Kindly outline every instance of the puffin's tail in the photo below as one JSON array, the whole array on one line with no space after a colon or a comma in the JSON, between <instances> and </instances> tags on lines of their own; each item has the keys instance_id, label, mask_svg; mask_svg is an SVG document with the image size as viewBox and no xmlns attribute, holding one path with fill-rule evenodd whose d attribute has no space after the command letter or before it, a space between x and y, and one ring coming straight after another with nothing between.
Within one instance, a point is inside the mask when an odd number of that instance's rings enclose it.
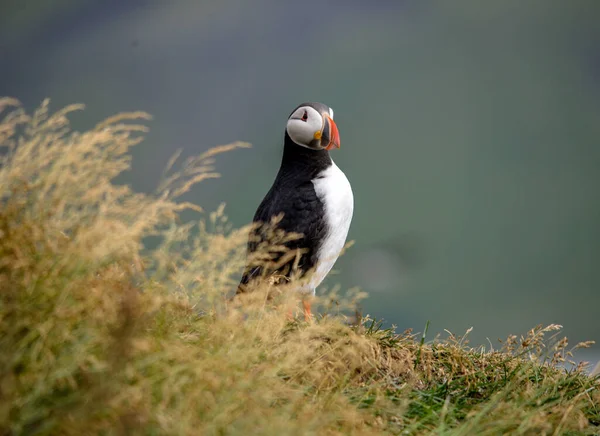
<instances>
[{"instance_id":1,"label":"puffin's tail","mask_svg":"<svg viewBox=\"0 0 600 436\"><path fill-rule=\"evenodd\" d=\"M261 268L257 266L257 267L252 268L245 271L236 290L234 297L237 295L248 292L248 285L252 278L256 276L261 273Z\"/></svg>"},{"instance_id":2,"label":"puffin's tail","mask_svg":"<svg viewBox=\"0 0 600 436\"><path fill-rule=\"evenodd\" d=\"M247 288L245 283L240 282L240 285L239 283L234 296L234 297L240 294L245 293L247 292Z\"/></svg>"}]
</instances>

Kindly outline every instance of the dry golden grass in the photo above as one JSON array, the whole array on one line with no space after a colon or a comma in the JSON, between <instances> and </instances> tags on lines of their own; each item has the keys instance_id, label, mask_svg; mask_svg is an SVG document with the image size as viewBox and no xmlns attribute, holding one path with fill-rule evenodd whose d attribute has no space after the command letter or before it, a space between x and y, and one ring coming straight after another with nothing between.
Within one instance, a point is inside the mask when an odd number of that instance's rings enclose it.
<instances>
[{"instance_id":1,"label":"dry golden grass","mask_svg":"<svg viewBox=\"0 0 600 436\"><path fill-rule=\"evenodd\" d=\"M465 338L453 337L424 344L408 332L397 334L366 317L351 323L344 315L363 294L340 298L334 290L319 300L323 314L313 324L287 320L285 308L296 303L288 292L273 300L265 298L272 289L267 285L231 301L225 296L234 290L243 265L248 228L234 229L228 224L222 208L191 223L179 223L178 216L184 208L200 209L177 199L195 183L215 177L214 156L246 144L219 147L183 163L180 170L166 174L157 194L138 194L111 181L130 166L129 149L141 141L148 116L143 113L121 114L84 133L71 132L66 115L80 107L76 105L50 115L47 101L30 117L13 98L0 100L0 220L0 434L272 434L276 435L315 434L595 434L600 423L598 381L577 369L567 372L558 366L569 358L566 341L556 336L557 326L534 329L522 338L512 337L497 351L470 348ZM150 250L143 246L149 235L159 239L159 246ZM265 251L256 261L270 261ZM167 164L170 172L176 165L175 159Z\"/></svg>"}]
</instances>

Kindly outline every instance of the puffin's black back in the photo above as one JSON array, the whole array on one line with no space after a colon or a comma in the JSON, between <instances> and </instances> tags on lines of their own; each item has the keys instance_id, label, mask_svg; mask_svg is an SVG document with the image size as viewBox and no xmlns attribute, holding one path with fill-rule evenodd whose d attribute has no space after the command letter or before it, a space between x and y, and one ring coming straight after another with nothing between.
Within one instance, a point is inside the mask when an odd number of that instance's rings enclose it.
<instances>
[{"instance_id":1,"label":"puffin's black back","mask_svg":"<svg viewBox=\"0 0 600 436\"><path fill-rule=\"evenodd\" d=\"M259 206L254 217L254 222L261 223L269 223L272 217L283 213L283 217L276 227L287 232L301 233L303 237L287 243L287 247L292 250L301 249L305 250L298 265L300 271L305 272L311 269L316 263L316 255L326 230L323 204L316 194L312 180L317 178L318 174L333 164L327 150L312 150L295 144L286 131L281 167L271 188ZM289 277L294 259L282 266L276 271L263 271L262 267L250 266L246 268L237 292L245 292L245 286L252 279L267 274L277 273ZM260 242L256 241L251 237L248 246L248 253L254 252ZM259 230L253 235L264 241L264 236Z\"/></svg>"}]
</instances>

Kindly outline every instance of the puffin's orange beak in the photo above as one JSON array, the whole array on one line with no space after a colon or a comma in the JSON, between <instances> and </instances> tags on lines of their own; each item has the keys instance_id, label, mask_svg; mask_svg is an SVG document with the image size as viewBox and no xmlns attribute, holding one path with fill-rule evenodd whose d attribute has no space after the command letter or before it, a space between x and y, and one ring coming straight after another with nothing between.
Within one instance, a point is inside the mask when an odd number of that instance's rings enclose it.
<instances>
[{"instance_id":1,"label":"puffin's orange beak","mask_svg":"<svg viewBox=\"0 0 600 436\"><path fill-rule=\"evenodd\" d=\"M328 114L324 114L325 125L323 129L323 136L326 141L328 140L328 144L325 148L326 150L330 150L334 148L340 148L340 139L339 132L337 126L332 118Z\"/></svg>"}]
</instances>

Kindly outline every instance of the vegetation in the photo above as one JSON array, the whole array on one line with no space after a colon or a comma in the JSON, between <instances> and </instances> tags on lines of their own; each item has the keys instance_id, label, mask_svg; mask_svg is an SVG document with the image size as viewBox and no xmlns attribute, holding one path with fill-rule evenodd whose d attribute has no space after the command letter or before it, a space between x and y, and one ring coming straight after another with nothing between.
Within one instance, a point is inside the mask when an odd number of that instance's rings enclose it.
<instances>
[{"instance_id":1,"label":"vegetation","mask_svg":"<svg viewBox=\"0 0 600 436\"><path fill-rule=\"evenodd\" d=\"M368 317L345 317L362 294L339 297L335 289L319 300L322 315L310 323L288 319L287 308L296 303L289 292L268 299L270 284L232 301L225 297L234 289L243 266L247 228L233 229L221 209L209 214L178 199L195 183L217 176L213 169L215 155L246 144L219 147L183 163L177 172L173 158L156 194L141 194L114 183L113 178L130 167L129 149L143 139L145 113L132 113L116 116L83 133L71 132L67 117L78 105L50 114L47 101L29 117L14 99L0 99L0 204L0 435L162 434L426 434L449 435L522 434L597 434L600 430L599 379L586 376L581 366L566 370L561 367L570 357L566 339L558 337L559 326L538 327L519 338L511 335L498 350L469 347L466 337L453 336L428 342L411 332L397 333ZM180 211L191 208L201 213L198 222L180 223Z\"/></svg>"}]
</instances>

